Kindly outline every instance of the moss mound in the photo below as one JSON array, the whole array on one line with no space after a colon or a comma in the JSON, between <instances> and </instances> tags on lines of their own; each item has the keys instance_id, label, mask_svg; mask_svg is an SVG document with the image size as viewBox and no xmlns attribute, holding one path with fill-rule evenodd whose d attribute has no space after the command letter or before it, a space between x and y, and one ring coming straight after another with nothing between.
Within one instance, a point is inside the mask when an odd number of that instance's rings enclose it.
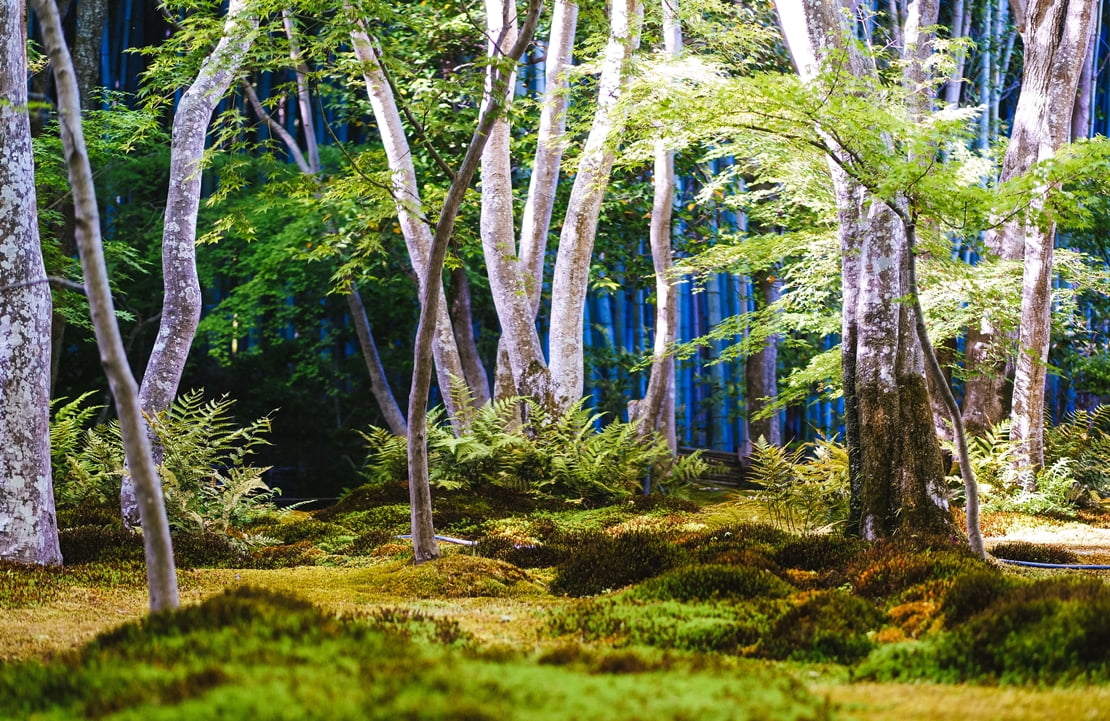
<instances>
[{"instance_id":1,"label":"moss mound","mask_svg":"<svg viewBox=\"0 0 1110 721\"><path fill-rule=\"evenodd\" d=\"M542 592L542 587L535 583L526 571L503 561L461 554L449 554L437 560L415 565L404 565L389 573L383 580L391 591L400 595L421 598L434 598L495 597L538 594Z\"/></svg>"},{"instance_id":2,"label":"moss mound","mask_svg":"<svg viewBox=\"0 0 1110 721\"><path fill-rule=\"evenodd\" d=\"M725 599L736 600L748 600L756 598L779 598L789 595L794 589L787 583L771 572L760 568L711 565L688 566L667 572L662 575L644 582L630 591L630 597L646 600L696 601Z\"/></svg>"},{"instance_id":3,"label":"moss mound","mask_svg":"<svg viewBox=\"0 0 1110 721\"><path fill-rule=\"evenodd\" d=\"M868 654L874 645L867 635L881 626L886 616L865 600L838 590L817 592L791 608L778 619L771 634L765 638L760 648L760 654L775 658L801 661L851 663L856 662Z\"/></svg>"},{"instance_id":4,"label":"moss mound","mask_svg":"<svg viewBox=\"0 0 1110 721\"><path fill-rule=\"evenodd\" d=\"M689 553L672 541L656 533L640 531L632 531L619 535L611 535L604 533L583 533L568 543L568 559L558 567L557 574L551 585L552 593L573 596L587 596L619 588L658 575L687 561Z\"/></svg>"},{"instance_id":5,"label":"moss mound","mask_svg":"<svg viewBox=\"0 0 1110 721\"><path fill-rule=\"evenodd\" d=\"M1052 544L1038 544L1022 541L1010 541L995 545L991 550L991 554L997 558L1018 561L1053 564L1075 564L1080 563L1079 557L1073 552L1063 546Z\"/></svg>"}]
</instances>

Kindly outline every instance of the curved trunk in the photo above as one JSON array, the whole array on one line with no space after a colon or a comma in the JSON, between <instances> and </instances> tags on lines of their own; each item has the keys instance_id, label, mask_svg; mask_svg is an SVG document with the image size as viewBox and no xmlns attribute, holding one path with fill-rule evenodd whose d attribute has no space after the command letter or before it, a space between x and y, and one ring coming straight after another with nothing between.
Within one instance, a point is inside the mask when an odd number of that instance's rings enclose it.
<instances>
[{"instance_id":1,"label":"curved trunk","mask_svg":"<svg viewBox=\"0 0 1110 721\"><path fill-rule=\"evenodd\" d=\"M550 368L556 404L565 409L582 397L584 384L583 322L585 301L595 238L601 207L614 159L611 136L624 122L617 103L623 91L627 65L638 39L641 8L639 0L612 0L610 12L610 34L603 58L596 114L579 162L562 229L552 283L551 325L549 335Z\"/></svg>"},{"instance_id":2,"label":"curved trunk","mask_svg":"<svg viewBox=\"0 0 1110 721\"><path fill-rule=\"evenodd\" d=\"M52 482L50 447L50 365L51 301L38 235L34 166L27 103L25 8L22 0L4 0L0 7L0 154L0 186L6 190L0 196L0 285L5 290L0 296L0 559L24 563L61 564Z\"/></svg>"},{"instance_id":3,"label":"curved trunk","mask_svg":"<svg viewBox=\"0 0 1110 721\"><path fill-rule=\"evenodd\" d=\"M441 278L430 279L428 270L434 266L431 260L433 236L425 216L410 150L394 96L378 57L378 52L360 22L351 34L352 44L356 57L361 64L368 95L393 177L392 190L399 221L411 261L417 277L420 297L425 298L424 287L430 282L440 290L428 297L434 308L434 339L430 351L434 359L438 383L450 418L454 424L459 415L452 393L452 378L465 381L466 377L449 314Z\"/></svg>"},{"instance_id":4,"label":"curved trunk","mask_svg":"<svg viewBox=\"0 0 1110 721\"><path fill-rule=\"evenodd\" d=\"M245 0L231 0L222 37L210 55L204 61L196 79L182 97L174 116L171 145L170 175L162 243L164 298L159 330L139 389L139 400L144 413L153 415L169 408L176 394L200 316L202 301L196 263L196 226L200 200L203 157L208 126L216 106L225 93L251 45L258 19L248 11ZM134 525L139 518L134 489L129 473L125 474L121 490L121 505L125 522Z\"/></svg>"}]
</instances>

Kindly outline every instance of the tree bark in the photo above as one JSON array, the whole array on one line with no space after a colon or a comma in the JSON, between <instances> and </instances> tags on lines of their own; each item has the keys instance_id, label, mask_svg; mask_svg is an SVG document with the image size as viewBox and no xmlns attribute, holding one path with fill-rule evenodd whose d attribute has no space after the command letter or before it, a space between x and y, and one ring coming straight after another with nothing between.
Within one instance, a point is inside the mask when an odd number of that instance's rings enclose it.
<instances>
[{"instance_id":1,"label":"tree bark","mask_svg":"<svg viewBox=\"0 0 1110 721\"><path fill-rule=\"evenodd\" d=\"M208 126L216 106L228 88L252 43L258 20L248 9L246 0L232 0L229 6L221 39L202 65L195 81L183 95L174 116L171 144L170 178L164 222L162 248L164 298L159 330L140 385L139 398L144 413L151 416L169 408L176 394L200 316L202 301L196 263L196 226L200 200L203 156ZM125 522L133 526L138 519L137 499L130 475L125 473L121 491L121 506Z\"/></svg>"},{"instance_id":2,"label":"tree bark","mask_svg":"<svg viewBox=\"0 0 1110 721\"><path fill-rule=\"evenodd\" d=\"M395 398L380 358L366 311L361 296L352 279L350 289L344 294L360 346L366 365L371 384L371 390L388 427L392 433L404 436L407 432L407 424L403 413Z\"/></svg>"},{"instance_id":3,"label":"tree bark","mask_svg":"<svg viewBox=\"0 0 1110 721\"><path fill-rule=\"evenodd\" d=\"M179 607L179 599L170 533L160 484L153 460L146 426L138 398L137 386L126 357L115 316L101 244L99 217L92 174L81 125L80 100L73 65L66 47L56 6L52 0L31 0L43 27L44 45L52 64L59 96L60 126L67 167L75 205L76 235L93 325L101 358L117 407L126 457L135 484L142 527L151 610L155 612Z\"/></svg>"},{"instance_id":4,"label":"tree bark","mask_svg":"<svg viewBox=\"0 0 1110 721\"><path fill-rule=\"evenodd\" d=\"M466 382L471 394L474 407L481 407L491 400L491 389L485 366L479 353L473 323L473 312L471 290L466 267L461 263L451 270L451 286L448 296L450 307L450 314Z\"/></svg>"},{"instance_id":5,"label":"tree bark","mask_svg":"<svg viewBox=\"0 0 1110 721\"><path fill-rule=\"evenodd\" d=\"M623 92L627 65L639 38L640 0L612 0L610 11L610 33L603 59L596 112L590 132L580 158L562 229L552 284L551 325L549 335L550 370L554 389L555 402L563 409L582 398L584 386L583 315L594 243L601 207L614 159L611 135L623 125L623 115L617 103Z\"/></svg>"},{"instance_id":6,"label":"tree bark","mask_svg":"<svg viewBox=\"0 0 1110 721\"><path fill-rule=\"evenodd\" d=\"M26 10L22 0L4 0L0 6L0 189L0 275L0 475L0 559L53 566L61 563L52 484L50 448L50 369L51 301L39 240L31 131L27 105Z\"/></svg>"},{"instance_id":7,"label":"tree bark","mask_svg":"<svg viewBox=\"0 0 1110 721\"><path fill-rule=\"evenodd\" d=\"M1033 0L1023 4L1024 16L1017 18L1025 47L1022 86L1016 109L1011 137L1004 163L1004 179L1008 168L1012 177L1027 171L1031 165L1054 155L1070 138L1072 112L1093 23L1094 0ZM1054 226L1039 227L1030 222L1007 224L1003 232L1013 235L1004 242L1024 243L1024 265L1020 321L1011 418L1011 440L1015 443L1014 466L1023 476L1026 490L1035 490L1035 472L1043 466L1043 434L1046 366L1050 341Z\"/></svg>"},{"instance_id":8,"label":"tree bark","mask_svg":"<svg viewBox=\"0 0 1110 721\"><path fill-rule=\"evenodd\" d=\"M503 350L512 376L513 395L530 397L547 406L551 405L551 382L535 323L535 311L530 298L537 277L530 274L526 265L517 253L513 213L510 150L510 128L508 120L502 112L494 121L482 154L481 169L481 236L491 292L500 323L502 334L499 350ZM512 80L504 97L490 97L504 52L516 39L515 4L504 0L486 0L489 69L486 82L486 103L508 107L512 97Z\"/></svg>"},{"instance_id":9,"label":"tree bark","mask_svg":"<svg viewBox=\"0 0 1110 721\"><path fill-rule=\"evenodd\" d=\"M782 446L781 422L777 412L758 417L774 400L777 395L778 336L771 336L764 347L747 358L745 364L745 396L747 401L749 437L753 442L761 437L768 443L775 446ZM777 301L779 294L779 284L769 272L763 271L752 278L753 289L757 292L760 305L765 308Z\"/></svg>"}]
</instances>

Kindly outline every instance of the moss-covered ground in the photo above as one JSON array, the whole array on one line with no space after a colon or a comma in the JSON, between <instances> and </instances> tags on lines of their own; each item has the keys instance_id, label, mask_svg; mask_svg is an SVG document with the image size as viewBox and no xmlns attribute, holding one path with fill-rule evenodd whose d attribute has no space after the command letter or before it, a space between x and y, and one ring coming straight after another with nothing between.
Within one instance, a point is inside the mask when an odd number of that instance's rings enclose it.
<instances>
[{"instance_id":1,"label":"moss-covered ground","mask_svg":"<svg viewBox=\"0 0 1110 721\"><path fill-rule=\"evenodd\" d=\"M415 567L401 538L407 517L391 490L363 489L322 513L287 512L262 519L232 543L193 537L180 543L179 573L184 611L148 619L140 543L102 524L75 525L62 541L79 561L57 570L0 565L0 719L715 719L855 719L862 721L931 719L1101 719L1110 699L1110 594L1098 574L1001 568L974 559L952 538L874 546L831 536L793 536L760 522L758 508L733 501L692 504L670 500L592 509L533 504L526 499L441 499L436 526L444 533L479 541L473 548L443 544L444 558ZM1106 516L1095 512L1080 522L1057 522L1010 515L987 518L992 545L1033 560L1077 552L1082 562L1110 561Z\"/></svg>"}]
</instances>

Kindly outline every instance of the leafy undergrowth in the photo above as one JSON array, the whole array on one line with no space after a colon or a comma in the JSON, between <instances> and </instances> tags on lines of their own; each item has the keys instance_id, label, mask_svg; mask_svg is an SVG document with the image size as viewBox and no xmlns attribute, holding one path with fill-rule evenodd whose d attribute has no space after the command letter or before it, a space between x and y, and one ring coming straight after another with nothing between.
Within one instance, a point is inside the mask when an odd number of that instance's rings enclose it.
<instances>
[{"instance_id":1,"label":"leafy undergrowth","mask_svg":"<svg viewBox=\"0 0 1110 721\"><path fill-rule=\"evenodd\" d=\"M518 719L751 719L814 720L831 718L826 705L793 680L752 669L734 673L694 670L680 659L648 654L547 654L538 662L512 654L475 650L467 637L451 624L401 610L357 619L337 619L294 597L243 587L177 612L158 614L105 633L81 650L46 664L28 662L0 667L0 718L189 719L245 718L258 719L436 719L466 721Z\"/></svg>"}]
</instances>

